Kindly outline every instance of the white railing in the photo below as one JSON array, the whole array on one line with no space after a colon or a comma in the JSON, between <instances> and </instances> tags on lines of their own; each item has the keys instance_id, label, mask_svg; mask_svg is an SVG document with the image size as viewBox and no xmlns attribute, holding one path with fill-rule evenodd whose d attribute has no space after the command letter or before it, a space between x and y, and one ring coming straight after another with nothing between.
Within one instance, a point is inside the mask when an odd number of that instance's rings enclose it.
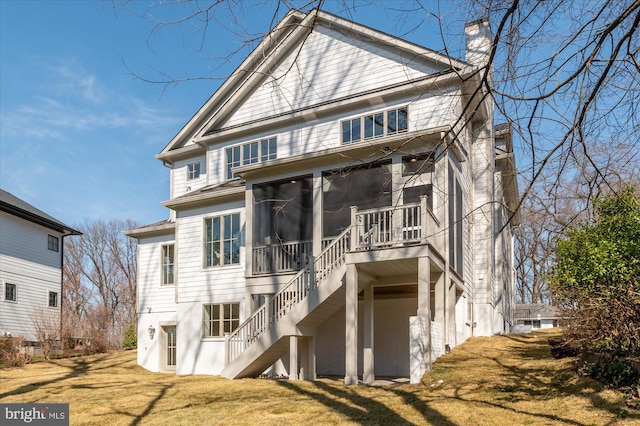
<instances>
[{"instance_id":1,"label":"white railing","mask_svg":"<svg viewBox=\"0 0 640 426\"><path fill-rule=\"evenodd\" d=\"M420 203L407 204L398 206L373 209L358 211L356 207L352 207L352 223L354 227L354 235L353 248L358 250L393 246L400 244L407 244L424 242L426 238L427 219L425 215L430 213L426 201L426 197L423 197Z\"/></svg>"},{"instance_id":2,"label":"white railing","mask_svg":"<svg viewBox=\"0 0 640 426\"><path fill-rule=\"evenodd\" d=\"M253 255L253 275L298 271L306 264L306 258L312 254L313 245L311 241L298 241L261 246L254 246L252 251Z\"/></svg>"},{"instance_id":3,"label":"white railing","mask_svg":"<svg viewBox=\"0 0 640 426\"><path fill-rule=\"evenodd\" d=\"M311 261L293 277L291 281L269 300L268 300L232 333L226 337L226 361L227 365L236 358L252 344L265 334L271 325L277 322L308 296L310 292L315 291L330 274L344 263L346 253L349 249L351 228L347 229L322 251L317 258L310 257Z\"/></svg>"}]
</instances>

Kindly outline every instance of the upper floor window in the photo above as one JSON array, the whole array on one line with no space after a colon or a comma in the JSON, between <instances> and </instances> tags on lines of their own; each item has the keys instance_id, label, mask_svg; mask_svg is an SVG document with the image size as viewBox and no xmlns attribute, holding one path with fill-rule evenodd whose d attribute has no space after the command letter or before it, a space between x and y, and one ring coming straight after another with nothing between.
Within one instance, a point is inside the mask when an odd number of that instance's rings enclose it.
<instances>
[{"instance_id":1,"label":"upper floor window","mask_svg":"<svg viewBox=\"0 0 640 426\"><path fill-rule=\"evenodd\" d=\"M236 264L240 262L240 214L230 214L232 215L219 216L205 219L204 240L204 261L206 267Z\"/></svg>"},{"instance_id":2,"label":"upper floor window","mask_svg":"<svg viewBox=\"0 0 640 426\"><path fill-rule=\"evenodd\" d=\"M196 179L200 177L200 162L193 162L195 163L191 163L187 164L187 180L191 180Z\"/></svg>"},{"instance_id":3,"label":"upper floor window","mask_svg":"<svg viewBox=\"0 0 640 426\"><path fill-rule=\"evenodd\" d=\"M57 252L59 251L59 238L51 235L48 235L48 250L49 250Z\"/></svg>"},{"instance_id":4,"label":"upper floor window","mask_svg":"<svg viewBox=\"0 0 640 426\"><path fill-rule=\"evenodd\" d=\"M356 142L367 139L376 138L396 134L402 132L406 132L408 128L408 107L403 107L366 115L348 120L342 121L341 125L342 135L342 143L345 144Z\"/></svg>"},{"instance_id":5,"label":"upper floor window","mask_svg":"<svg viewBox=\"0 0 640 426\"><path fill-rule=\"evenodd\" d=\"M5 283L5 300L8 301L17 301L17 287L15 284Z\"/></svg>"},{"instance_id":6,"label":"upper floor window","mask_svg":"<svg viewBox=\"0 0 640 426\"><path fill-rule=\"evenodd\" d=\"M58 307L58 293L56 292L51 292L51 290L48 294L48 306L51 307Z\"/></svg>"},{"instance_id":7,"label":"upper floor window","mask_svg":"<svg viewBox=\"0 0 640 426\"><path fill-rule=\"evenodd\" d=\"M226 148L226 179L232 179L236 177L231 171L233 167L263 162L277 158L277 138L273 137Z\"/></svg>"},{"instance_id":8,"label":"upper floor window","mask_svg":"<svg viewBox=\"0 0 640 426\"><path fill-rule=\"evenodd\" d=\"M174 285L174 244L162 246L162 258L161 285Z\"/></svg>"}]
</instances>

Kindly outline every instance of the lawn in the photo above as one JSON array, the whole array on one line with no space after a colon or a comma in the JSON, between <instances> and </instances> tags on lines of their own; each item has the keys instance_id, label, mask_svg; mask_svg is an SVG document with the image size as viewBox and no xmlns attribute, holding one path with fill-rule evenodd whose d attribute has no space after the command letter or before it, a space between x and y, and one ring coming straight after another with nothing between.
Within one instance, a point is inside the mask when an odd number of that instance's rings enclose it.
<instances>
[{"instance_id":1,"label":"lawn","mask_svg":"<svg viewBox=\"0 0 640 426\"><path fill-rule=\"evenodd\" d=\"M628 409L614 392L603 389L598 383L575 374L571 359L554 360L550 355L548 339L556 334L544 332L536 334L473 338L439 359L418 385L366 386L346 386L337 378L309 382L259 379L228 380L209 376L179 376L147 372L136 365L134 352L121 352L32 364L25 367L0 370L0 402L69 402L71 424L127 425L142 424L209 424L294 425L341 424L523 425L552 424L583 425L640 425L640 412Z\"/></svg>"}]
</instances>

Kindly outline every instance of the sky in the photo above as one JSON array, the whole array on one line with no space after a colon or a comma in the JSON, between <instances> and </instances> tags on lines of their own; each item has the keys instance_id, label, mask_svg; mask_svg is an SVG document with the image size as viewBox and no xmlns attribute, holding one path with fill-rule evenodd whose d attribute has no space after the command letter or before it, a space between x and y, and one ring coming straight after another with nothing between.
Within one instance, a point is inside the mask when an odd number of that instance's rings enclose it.
<instances>
[{"instance_id":1,"label":"sky","mask_svg":"<svg viewBox=\"0 0 640 426\"><path fill-rule=\"evenodd\" d=\"M218 10L206 31L198 21L158 27L157 23L180 19L188 14L190 6L138 0L123 6L116 1L62 1L0 0L0 187L72 227L92 220L131 219L142 225L169 218L169 211L159 203L169 198L169 171L154 157L198 110L256 44L249 45L230 58L229 54L239 49L247 35L258 37L272 26L273 3L264 4L249 0L232 10ZM414 26L406 19L429 18L423 10L390 19L390 10L368 4L356 8L349 17L361 23L436 50L443 48L437 25L428 24L407 33ZM140 79L161 80L166 75L185 80L176 84L156 84ZM344 16L340 3L328 0L322 8ZM462 34L460 22L447 30L452 34ZM433 10L443 6L433 1Z\"/></svg>"}]
</instances>

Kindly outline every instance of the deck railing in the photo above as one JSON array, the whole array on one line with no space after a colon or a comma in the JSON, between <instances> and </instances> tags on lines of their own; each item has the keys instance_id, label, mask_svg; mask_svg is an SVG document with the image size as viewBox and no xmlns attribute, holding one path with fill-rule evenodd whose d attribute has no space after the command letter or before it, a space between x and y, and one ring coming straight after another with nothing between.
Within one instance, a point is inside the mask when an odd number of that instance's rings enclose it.
<instances>
[{"instance_id":1,"label":"deck railing","mask_svg":"<svg viewBox=\"0 0 640 426\"><path fill-rule=\"evenodd\" d=\"M370 249L423 242L426 240L428 219L426 215L430 213L424 196L419 203L415 203L360 211L352 206L352 222L354 230L353 248L357 250Z\"/></svg>"},{"instance_id":2,"label":"deck railing","mask_svg":"<svg viewBox=\"0 0 640 426\"><path fill-rule=\"evenodd\" d=\"M253 251L253 274L256 275L299 271L304 265L308 256L311 256L313 248L313 241L293 241L276 244L259 246L254 246Z\"/></svg>"},{"instance_id":3,"label":"deck railing","mask_svg":"<svg viewBox=\"0 0 640 426\"><path fill-rule=\"evenodd\" d=\"M315 258L309 256L310 262L301 270L277 293L269 299L233 332L227 336L226 343L227 352L226 360L227 364L236 358L263 335L269 328L283 317L308 296L310 292L315 291L330 274L344 263L346 253L349 249L351 228L348 228L329 245Z\"/></svg>"}]
</instances>

